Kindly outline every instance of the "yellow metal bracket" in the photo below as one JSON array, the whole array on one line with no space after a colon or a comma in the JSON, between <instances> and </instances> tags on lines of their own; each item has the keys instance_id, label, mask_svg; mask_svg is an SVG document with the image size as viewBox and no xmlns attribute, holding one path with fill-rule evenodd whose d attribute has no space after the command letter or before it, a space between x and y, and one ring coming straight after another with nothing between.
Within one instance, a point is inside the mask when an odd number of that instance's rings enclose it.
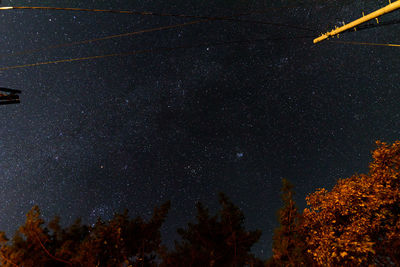
<instances>
[{"instance_id":1,"label":"yellow metal bracket","mask_svg":"<svg viewBox=\"0 0 400 267\"><path fill-rule=\"evenodd\" d=\"M313 43L317 43L326 39L330 37L330 36L334 36L349 29L356 28L354 27L358 25L373 19L375 18L378 24L379 22L378 17L395 10L400 8L400 0L397 1L386 6L367 15L366 14L365 16L363 12L363 17L360 18L341 27L335 29L327 33L323 34L319 37L313 40Z\"/></svg>"}]
</instances>

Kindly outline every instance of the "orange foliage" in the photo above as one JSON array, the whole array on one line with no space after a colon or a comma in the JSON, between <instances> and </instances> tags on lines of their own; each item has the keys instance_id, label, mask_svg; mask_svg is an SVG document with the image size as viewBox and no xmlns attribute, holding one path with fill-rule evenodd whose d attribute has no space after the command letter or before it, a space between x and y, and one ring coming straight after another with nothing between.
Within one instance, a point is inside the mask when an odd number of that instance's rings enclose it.
<instances>
[{"instance_id":1,"label":"orange foliage","mask_svg":"<svg viewBox=\"0 0 400 267\"><path fill-rule=\"evenodd\" d=\"M390 145L377 141L378 148L372 153L373 161L369 166L369 175L355 175L346 179L340 179L331 191L322 188L306 197L309 208L305 209L303 214L304 218L303 229L307 236L306 241L309 253L318 264L331 266L336 265L400 265L400 147L400 140Z\"/></svg>"}]
</instances>

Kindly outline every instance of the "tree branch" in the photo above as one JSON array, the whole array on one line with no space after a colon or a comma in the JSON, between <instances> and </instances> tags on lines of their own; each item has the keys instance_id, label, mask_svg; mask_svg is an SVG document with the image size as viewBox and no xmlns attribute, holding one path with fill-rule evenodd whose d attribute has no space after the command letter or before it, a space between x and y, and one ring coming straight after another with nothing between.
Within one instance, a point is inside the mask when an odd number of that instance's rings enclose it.
<instances>
[{"instance_id":1,"label":"tree branch","mask_svg":"<svg viewBox=\"0 0 400 267\"><path fill-rule=\"evenodd\" d=\"M72 266L72 263L68 261L62 259L54 256L48 251L41 241L39 237L35 231L33 231L35 235L35 236L39 242L41 246L48 256L54 260L65 263L71 266Z\"/></svg>"},{"instance_id":2,"label":"tree branch","mask_svg":"<svg viewBox=\"0 0 400 267\"><path fill-rule=\"evenodd\" d=\"M14 263L9 259L7 258L1 253L0 256L7 262L11 264L16 267L20 267L18 265Z\"/></svg>"}]
</instances>

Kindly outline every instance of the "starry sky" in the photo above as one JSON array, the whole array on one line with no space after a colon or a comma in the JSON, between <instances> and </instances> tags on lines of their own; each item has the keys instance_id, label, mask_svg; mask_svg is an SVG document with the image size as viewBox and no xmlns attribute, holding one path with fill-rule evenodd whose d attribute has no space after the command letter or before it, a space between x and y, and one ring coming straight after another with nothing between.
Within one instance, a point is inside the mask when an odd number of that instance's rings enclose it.
<instances>
[{"instance_id":1,"label":"starry sky","mask_svg":"<svg viewBox=\"0 0 400 267\"><path fill-rule=\"evenodd\" d=\"M247 229L261 229L264 235L252 251L264 259L270 256L272 232L277 225L276 212L281 205L279 190L283 176L295 185L297 204L301 210L305 208L305 196L320 187L331 188L337 179L365 172L377 139L388 142L398 140L400 131L399 48L352 45L328 41L315 45L312 39L344 21L348 22L386 5L386 1L335 1L325 0L286 1L236 0L197 1L190 0L158 1L140 0L88 1L19 1L3 0L1 6L45 6L129 10L223 17L241 13L253 13L236 18L243 21L210 21L164 30L88 43L55 48L51 46L189 22L196 19L187 18L50 10L0 10L1 22L0 68L4 67L100 55L124 53L154 48L153 52L4 70L0 71L0 86L21 90L21 104L0 106L0 229L12 235L33 205L39 205L46 220L59 213L66 225L81 216L86 223L93 223L97 217L110 218L114 212L128 208L132 216L141 215L148 218L156 205L171 199L172 208L163 229L164 242L169 245L177 238L176 228L185 226L196 215L195 202L202 201L213 213L218 208L217 193L223 191L245 212ZM384 43L399 43L399 23L340 35L339 40ZM400 15L398 11L383 17L380 21L391 21ZM161 51L156 48L182 46L186 47ZM291 6L283 9L268 9L272 7Z\"/></svg>"}]
</instances>

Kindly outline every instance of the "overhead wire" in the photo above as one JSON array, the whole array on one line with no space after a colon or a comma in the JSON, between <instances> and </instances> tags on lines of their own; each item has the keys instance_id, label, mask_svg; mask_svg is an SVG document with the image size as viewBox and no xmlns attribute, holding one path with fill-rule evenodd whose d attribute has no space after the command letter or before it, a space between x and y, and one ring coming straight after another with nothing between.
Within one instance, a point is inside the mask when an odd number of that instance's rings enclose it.
<instances>
[{"instance_id":1,"label":"overhead wire","mask_svg":"<svg viewBox=\"0 0 400 267\"><path fill-rule=\"evenodd\" d=\"M43 62L19 65L4 67L0 67L0 71L22 68L32 67L45 65L62 63L88 60L95 59L114 57L130 56L139 54L160 52L165 51L171 51L181 49L186 49L202 47L209 47L226 45L230 44L253 43L263 41L277 41L284 40L299 39L312 38L312 36L296 36L294 37L286 37L268 38L245 40L241 40L229 41L210 43L208 42L195 45L187 45L171 47L162 47L147 49L138 50L130 52L109 54L93 56L74 58L65 59Z\"/></svg>"},{"instance_id":2,"label":"overhead wire","mask_svg":"<svg viewBox=\"0 0 400 267\"><path fill-rule=\"evenodd\" d=\"M123 14L129 14L149 16L173 17L203 19L228 21L253 23L278 26L287 27L306 30L311 31L315 30L305 27L301 27L296 25L268 22L252 20L244 20L232 18L235 17L257 14L263 11L254 11L241 13L228 16L205 16L197 15L175 14L167 13L151 12L143 11L123 10L101 9L72 8L56 7L30 7L26 6L14 7L9 7L0 7L0 10L20 9L45 10L52 10L73 11L96 12L112 13ZM284 7L276 8L272 7L269 9L265 9L265 10L288 8L293 8L291 7Z\"/></svg>"},{"instance_id":3,"label":"overhead wire","mask_svg":"<svg viewBox=\"0 0 400 267\"><path fill-rule=\"evenodd\" d=\"M0 58L12 56L17 56L22 55L29 54L46 50L64 47L72 46L77 45L106 40L116 38L136 35L144 33L159 31L170 29L187 26L192 25L203 22L211 21L207 19L191 21L190 22L159 27L142 30L131 32L119 34L112 35L96 38L85 40L66 43L59 44L35 49L31 49L18 52L9 54L0 55Z\"/></svg>"},{"instance_id":4,"label":"overhead wire","mask_svg":"<svg viewBox=\"0 0 400 267\"><path fill-rule=\"evenodd\" d=\"M379 21L379 24L371 23L365 25L361 25L356 28L356 31L359 31L374 28L386 26L397 25L395 24L400 24L400 20L391 20L389 21Z\"/></svg>"},{"instance_id":5,"label":"overhead wire","mask_svg":"<svg viewBox=\"0 0 400 267\"><path fill-rule=\"evenodd\" d=\"M241 13L223 17L202 16L194 15L176 14L135 11L113 10L95 9L73 8L45 7L30 7L23 6L19 7L0 7L0 10L21 9L32 9L53 10L76 11L103 12L125 14L177 17L186 18L196 18L201 19L184 23L147 29L128 33L118 34L97 38L86 40L67 43L50 46L43 48L33 49L0 56L0 57L21 55L41 51L47 49L57 48L82 44L98 41L150 32L159 31L186 26L208 21L217 20L221 20L237 22L242 22L263 24L277 26L281 26L312 31L311 29L294 25L268 22L251 20L243 20L235 19L234 17L249 15L263 12L261 11L256 11ZM66 59L35 63L12 66L0 68L0 70L7 70L11 69L29 67L67 62L80 61L94 59L120 56L124 56L161 51L198 47L206 45L210 46L214 46L238 43L246 43L263 40L277 40L303 38L311 38L311 36L307 36L305 37L294 37L273 39L269 38L263 39L247 40L231 41L215 43L211 43L188 46L166 47L161 48L147 49L124 53L118 53L101 55ZM269 9L294 8L292 7L273 7Z\"/></svg>"},{"instance_id":6,"label":"overhead wire","mask_svg":"<svg viewBox=\"0 0 400 267\"><path fill-rule=\"evenodd\" d=\"M192 25L203 22L215 20L261 24L287 27L311 31L312 29L295 25L277 23L235 18L235 17L249 15L257 13L262 13L263 11L244 12L239 14L235 14L228 17L190 15L165 13L124 10L93 9L77 8L43 7L33 7L21 6L19 7L0 7L0 10L18 9L47 10L79 11L90 12L100 12L124 14L129 14L155 16L161 16L187 18L197 18L197 20L184 23L158 27L126 33L111 35L103 37L86 40L67 43L50 46L43 48L22 51L17 53L9 54L10 55L20 55L37 52L43 50L64 47L116 38L150 32L159 31ZM146 53L151 53L163 51L170 51L178 49L201 47L202 46L217 46L231 44L248 43L260 41L306 38L312 38L312 36L301 36L289 38L270 38L247 40L241 40L202 44L170 47L163 47L139 50L123 53L117 53L93 56L57 60L27 64L4 67L0 68L1 71L19 68L31 67L44 65L87 60L123 56L127 56ZM379 46L396 47L400 47L400 44L358 42L348 41L330 41L337 43L359 45ZM400 21L394 21L375 25L366 25L359 28L364 29L400 23ZM268 9L294 8L296 7L273 7Z\"/></svg>"},{"instance_id":7,"label":"overhead wire","mask_svg":"<svg viewBox=\"0 0 400 267\"><path fill-rule=\"evenodd\" d=\"M44 7L0 7L0 10L19 9L40 9L57 10L78 11L101 12L105 12L129 14L149 15L160 16L168 16L188 18L200 18L200 20L192 21L185 23L171 25L153 28L131 32L106 36L92 39L59 44L35 49L31 49L13 53L0 55L0 58L12 56L16 56L28 54L50 49L65 47L88 43L110 39L140 34L150 32L159 31L186 26L208 21L219 20L225 20L235 22L240 22L253 23L277 26L288 27L312 31L312 29L302 27L294 25L275 23L252 20L239 20L234 18L236 17L265 12L266 8L264 11L257 11L245 12L223 17L201 16L193 15L175 14L163 13L147 12L131 11L109 10L94 9L72 8ZM269 9L280 9L278 8L272 7ZM294 8L292 7L279 7L282 8Z\"/></svg>"},{"instance_id":8,"label":"overhead wire","mask_svg":"<svg viewBox=\"0 0 400 267\"><path fill-rule=\"evenodd\" d=\"M400 47L400 44L382 43L374 43L364 42L346 41L329 41L334 43L349 44L358 45L375 46L379 46L396 47Z\"/></svg>"},{"instance_id":9,"label":"overhead wire","mask_svg":"<svg viewBox=\"0 0 400 267\"><path fill-rule=\"evenodd\" d=\"M10 54L8 54L0 55L0 58L8 56L15 56L28 54L56 48L66 47L71 46L99 41L116 38L136 35L144 33L159 31L170 29L187 26L196 24L202 22L209 21L204 19L202 20L191 21L189 22L183 23L166 26L164 26L142 30L131 32L119 34L111 35L108 36L91 39L66 43L59 44L35 49L26 50Z\"/></svg>"},{"instance_id":10,"label":"overhead wire","mask_svg":"<svg viewBox=\"0 0 400 267\"><path fill-rule=\"evenodd\" d=\"M149 16L162 16L173 17L190 18L194 18L203 19L210 18L210 16L193 15L179 14L168 13L154 12L145 11L125 10L100 9L73 8L59 7L33 7L23 6L15 7L9 6L11 7L0 7L0 10L21 9L53 10L72 11L96 12L127 14L144 15ZM292 8L296 8L296 6L283 6L281 7L273 7L265 8L262 10L258 10L243 12L239 13L242 15L247 15L265 13L266 11L283 9ZM224 19L224 17L219 16L211 18L215 19Z\"/></svg>"},{"instance_id":11,"label":"overhead wire","mask_svg":"<svg viewBox=\"0 0 400 267\"><path fill-rule=\"evenodd\" d=\"M0 7L0 10L20 9L43 10L55 10L83 12L101 12L106 13L129 14L151 16L179 17L182 18L196 18L201 20L192 21L185 23L159 27L127 33L112 35L93 39L55 45L37 49L27 50L21 52L5 55L0 55L0 57L15 55L21 55L36 52L43 50L64 47L104 40L121 37L139 34L149 32L158 31L191 25L207 21L217 20L248 23L269 25L276 26L300 29L310 31L315 31L307 27L303 27L295 25L262 21L245 19L238 19L234 17L264 13L268 10L294 8L299 8L296 6L271 7L260 10L245 12L228 16L207 16L197 15L177 14L157 12L140 11L130 10L97 9L78 8L58 7L21 6L15 7L9 6L11 7ZM358 30L362 30L377 27L391 25L400 23L399 19L394 21L384 22L377 24L366 25L358 27ZM335 41L341 43L364 45L397 47L397 44L384 44L360 42L347 42Z\"/></svg>"}]
</instances>

